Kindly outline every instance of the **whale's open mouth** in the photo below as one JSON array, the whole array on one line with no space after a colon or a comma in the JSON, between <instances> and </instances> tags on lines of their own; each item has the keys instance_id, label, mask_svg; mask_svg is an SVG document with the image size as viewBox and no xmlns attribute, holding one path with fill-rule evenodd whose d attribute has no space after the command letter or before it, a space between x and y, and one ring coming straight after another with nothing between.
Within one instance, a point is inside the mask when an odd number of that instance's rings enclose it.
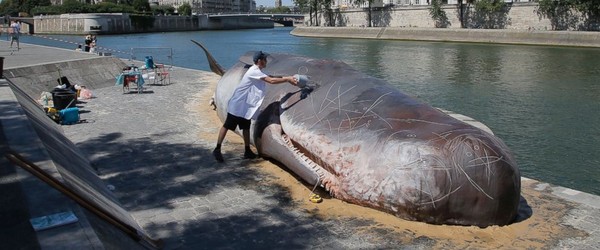
<instances>
[{"instance_id":1,"label":"whale's open mouth","mask_svg":"<svg viewBox=\"0 0 600 250\"><path fill-rule=\"evenodd\" d=\"M326 171L326 169L330 166L319 157L315 155L308 150L299 143L294 141L286 134L282 130L282 138L290 150L298 156L302 161L306 162L306 166L317 173L318 173L321 179L325 176L321 172Z\"/></svg>"},{"instance_id":2,"label":"whale's open mouth","mask_svg":"<svg viewBox=\"0 0 600 250\"><path fill-rule=\"evenodd\" d=\"M278 161L284 164L290 170L298 175L312 185L322 185L323 180L332 174L327 171L329 165L319 157L308 150L299 143L292 140L283 130L280 124L272 124L267 127L263 133L261 149L261 154Z\"/></svg>"}]
</instances>

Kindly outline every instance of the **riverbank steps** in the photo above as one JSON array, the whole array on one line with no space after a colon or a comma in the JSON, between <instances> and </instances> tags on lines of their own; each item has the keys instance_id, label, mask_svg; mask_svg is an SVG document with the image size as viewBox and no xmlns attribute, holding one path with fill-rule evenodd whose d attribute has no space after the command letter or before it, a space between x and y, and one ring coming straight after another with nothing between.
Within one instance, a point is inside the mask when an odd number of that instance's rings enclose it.
<instances>
[{"instance_id":1,"label":"riverbank steps","mask_svg":"<svg viewBox=\"0 0 600 250\"><path fill-rule=\"evenodd\" d=\"M4 52L5 79L0 80L0 149L3 156L11 150L21 154L80 195L102 208L140 235L163 240L165 249L264 249L268 248L313 249L399 248L422 249L440 248L449 249L477 248L600 249L600 197L526 178L522 178L522 194L519 216L513 224L501 227L493 226L485 228L428 224L403 220L375 210L344 203L327 195L323 190L316 190L325 200L317 204L308 201L311 189L280 166L263 159L244 160L242 139L232 133L223 145L226 161L222 164L216 162L211 155L221 123L208 103L219 77L211 72L175 67L170 69L171 85L155 85L147 81L143 93L123 92L122 87L115 85L115 77L123 67L135 62L74 51L26 44L22 44L22 49L11 55ZM42 181L8 161L6 157L1 157L0 182L1 202L0 239L3 249L31 248L76 249L144 249L148 241L136 239L77 204ZM73 82L89 86L96 97L78 102L82 122L72 125L59 125L50 120L37 102L39 91L55 85L59 70ZM28 219L67 211L73 212L78 218L77 222L37 232L32 229ZM0 47L8 47L7 41L0 41Z\"/></svg>"},{"instance_id":2,"label":"riverbank steps","mask_svg":"<svg viewBox=\"0 0 600 250\"><path fill-rule=\"evenodd\" d=\"M317 27L301 26L293 29L291 35L306 37L339 38L376 39L418 41L453 42L487 43L508 44L535 45L560 46L587 47L600 47L600 32L570 31L511 30L505 29L453 29L419 28L377 27Z\"/></svg>"}]
</instances>

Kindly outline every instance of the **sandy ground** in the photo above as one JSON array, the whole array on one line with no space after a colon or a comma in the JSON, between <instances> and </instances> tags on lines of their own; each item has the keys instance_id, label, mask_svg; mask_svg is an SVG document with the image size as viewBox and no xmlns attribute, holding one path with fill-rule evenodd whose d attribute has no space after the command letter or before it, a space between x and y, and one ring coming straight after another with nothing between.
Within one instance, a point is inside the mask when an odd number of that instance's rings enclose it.
<instances>
[{"instance_id":1,"label":"sandy ground","mask_svg":"<svg viewBox=\"0 0 600 250\"><path fill-rule=\"evenodd\" d=\"M463 226L433 225L420 222L407 221L383 212L347 203L329 196L323 189L317 188L316 192L324 198L322 203L311 203L308 198L313 187L306 184L283 167L269 161L261 159L253 161L247 167L256 169L271 178L264 178L286 189L297 205L306 211L324 220L337 219L361 219L375 222L357 230L371 233L380 230L394 230L399 236L401 241L406 243L415 242L415 238L420 239L433 249L452 248L469 248L473 249L488 248L508 248L529 249L550 248L557 245L561 239L588 236L585 232L567 225L563 222L569 211L573 208L573 204L550 195L550 191L539 187L540 183L533 180L522 181L522 196L518 222L503 227L495 226L484 228ZM222 123L208 104L216 85L217 78L211 82L210 88L205 89L197 95L198 100L188 107L189 111L200 113L208 120L207 124L215 127L213 131L217 131ZM243 142L240 136L229 132L223 145L223 151L243 152ZM202 132L198 135L201 140L216 140L216 134Z\"/></svg>"}]
</instances>

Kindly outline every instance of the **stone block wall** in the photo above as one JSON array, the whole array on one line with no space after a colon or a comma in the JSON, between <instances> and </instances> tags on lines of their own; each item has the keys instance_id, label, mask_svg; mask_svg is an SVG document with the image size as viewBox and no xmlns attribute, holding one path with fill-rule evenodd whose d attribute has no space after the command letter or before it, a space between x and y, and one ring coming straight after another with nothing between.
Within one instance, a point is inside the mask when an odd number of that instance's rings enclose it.
<instances>
[{"instance_id":1,"label":"stone block wall","mask_svg":"<svg viewBox=\"0 0 600 250\"><path fill-rule=\"evenodd\" d=\"M263 28L274 28L273 21L261 19L240 17L238 18L214 19L203 16L185 17L187 16L174 16L134 17L127 14L116 13L118 14L105 13L107 14L68 14L49 16L36 16L34 29L35 33L42 34L77 34L81 35L86 34L109 34L151 32L188 31L211 29L240 29ZM153 21L153 25L146 27L136 27L136 23L135 18L139 24L144 22L144 20Z\"/></svg>"},{"instance_id":2,"label":"stone block wall","mask_svg":"<svg viewBox=\"0 0 600 250\"><path fill-rule=\"evenodd\" d=\"M402 6L394 8L382 8L372 10L372 17L373 27L391 27L414 28L435 28L435 23L429 13L430 6ZM552 23L548 18L542 17L537 14L537 3L515 3L507 5L505 12L499 14L503 19L496 24L496 28L503 29L542 30L553 30ZM319 14L319 26L358 27L364 27L368 26L368 10L356 9L355 10L335 11L331 19L322 13ZM445 5L442 7L445 12L447 17L447 24L446 28L461 28L459 16L459 11L456 5ZM464 23L467 28L485 28L485 24L482 20L478 19L473 6L465 5L465 19ZM305 15L304 25L309 26L314 26L315 20L313 19L311 24L309 15ZM333 26L328 24L333 22Z\"/></svg>"}]
</instances>

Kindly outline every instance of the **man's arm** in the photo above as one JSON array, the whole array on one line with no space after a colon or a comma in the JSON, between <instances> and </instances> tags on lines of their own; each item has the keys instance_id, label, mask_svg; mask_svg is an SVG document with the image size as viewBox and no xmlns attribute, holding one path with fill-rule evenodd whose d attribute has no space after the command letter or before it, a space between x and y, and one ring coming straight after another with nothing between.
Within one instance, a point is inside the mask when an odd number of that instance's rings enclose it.
<instances>
[{"instance_id":1,"label":"man's arm","mask_svg":"<svg viewBox=\"0 0 600 250\"><path fill-rule=\"evenodd\" d=\"M267 76L260 79L270 84L278 84L288 82L293 85L297 85L297 82L295 78L291 76L280 76L276 77L272 76Z\"/></svg>"}]
</instances>

